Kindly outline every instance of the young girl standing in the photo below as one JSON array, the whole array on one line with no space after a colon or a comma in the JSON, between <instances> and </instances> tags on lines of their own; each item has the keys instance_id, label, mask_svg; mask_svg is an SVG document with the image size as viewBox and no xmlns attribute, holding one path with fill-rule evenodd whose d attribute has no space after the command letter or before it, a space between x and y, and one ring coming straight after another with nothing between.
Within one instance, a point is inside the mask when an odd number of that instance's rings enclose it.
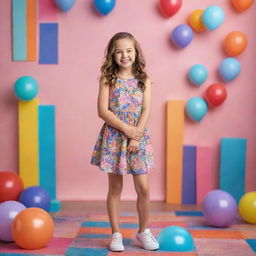
<instances>
[{"instance_id":1,"label":"young girl standing","mask_svg":"<svg viewBox=\"0 0 256 256\"><path fill-rule=\"evenodd\" d=\"M99 166L99 168L108 174L109 188L107 199L107 206L109 218L112 230L112 238L109 247L110 251L124 251L121 232L119 226L119 214L120 198L123 185L123 175L128 174L132 174L137 195L137 208L139 219L139 229L136 237L144 249L149 250L155 250L159 248L158 243L150 231L147 227L149 211L149 186L148 173L154 169L154 158L148 129L146 127L150 113L151 97L151 81L144 70L145 64L141 50L138 43L130 33L121 32L114 35L107 46L105 60L101 68L101 74L98 101L98 114L105 122L95 145L91 161L91 164Z\"/></svg>"}]
</instances>

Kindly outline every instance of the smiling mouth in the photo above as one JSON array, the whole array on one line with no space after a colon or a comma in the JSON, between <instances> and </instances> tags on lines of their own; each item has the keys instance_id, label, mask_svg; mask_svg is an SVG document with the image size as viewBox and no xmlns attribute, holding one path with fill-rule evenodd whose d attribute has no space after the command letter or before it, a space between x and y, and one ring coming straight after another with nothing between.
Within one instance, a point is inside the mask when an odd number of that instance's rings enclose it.
<instances>
[{"instance_id":1,"label":"smiling mouth","mask_svg":"<svg viewBox=\"0 0 256 256\"><path fill-rule=\"evenodd\" d=\"M121 60L121 63L125 64L131 61L129 60Z\"/></svg>"}]
</instances>

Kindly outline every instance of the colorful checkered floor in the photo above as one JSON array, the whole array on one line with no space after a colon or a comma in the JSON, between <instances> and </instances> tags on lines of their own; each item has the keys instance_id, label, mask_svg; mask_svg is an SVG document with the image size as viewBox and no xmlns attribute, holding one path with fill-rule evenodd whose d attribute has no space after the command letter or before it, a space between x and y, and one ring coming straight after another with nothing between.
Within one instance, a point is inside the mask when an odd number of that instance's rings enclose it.
<instances>
[{"instance_id":1,"label":"colorful checkered floor","mask_svg":"<svg viewBox=\"0 0 256 256\"><path fill-rule=\"evenodd\" d=\"M15 243L0 243L0 255L13 256L33 255L40 256L46 255L51 256L67 255L68 256L112 256L116 255L123 256L131 256L135 255L140 256L148 255L165 256L171 255L184 256L247 256L256 255L256 226L245 223L239 219L231 226L227 228L215 228L207 225L201 212L195 211L177 211L168 213L164 212L156 212L151 213L149 226L153 234L157 235L162 228L173 225L177 225L189 230L194 240L196 249L192 252L181 253L157 251L149 252L142 249L136 242L135 237L138 226L137 223L138 220L136 214L123 212L120 217L122 234L124 238L125 252L118 253L110 252L107 248L111 231L106 213L92 213L83 217L67 216L69 214L60 214L55 217L55 231L54 236L48 246L39 250L25 250L18 248Z\"/></svg>"}]
</instances>

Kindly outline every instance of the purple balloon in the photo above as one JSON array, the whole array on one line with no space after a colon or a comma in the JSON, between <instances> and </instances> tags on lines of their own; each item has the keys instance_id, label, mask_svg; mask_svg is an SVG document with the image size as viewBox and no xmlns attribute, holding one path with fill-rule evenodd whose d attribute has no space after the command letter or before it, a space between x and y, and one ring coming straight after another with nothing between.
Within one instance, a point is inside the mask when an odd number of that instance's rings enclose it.
<instances>
[{"instance_id":1,"label":"purple balloon","mask_svg":"<svg viewBox=\"0 0 256 256\"><path fill-rule=\"evenodd\" d=\"M189 26L185 24L180 24L182 25L179 25L172 31L171 38L174 44L180 48L184 48L192 41L193 37L193 32L190 26Z\"/></svg>"},{"instance_id":2,"label":"purple balloon","mask_svg":"<svg viewBox=\"0 0 256 256\"><path fill-rule=\"evenodd\" d=\"M0 240L8 242L13 241L14 241L11 231L11 225L13 220L19 212L27 208L22 204L20 202L14 201L6 201L0 204Z\"/></svg>"},{"instance_id":3,"label":"purple balloon","mask_svg":"<svg viewBox=\"0 0 256 256\"><path fill-rule=\"evenodd\" d=\"M226 227L230 225L234 220L236 216L237 212L237 204L234 198L227 192L220 190L213 190L208 193L204 199L202 206L202 210L205 217L209 224L213 226L220 227Z\"/></svg>"}]
</instances>

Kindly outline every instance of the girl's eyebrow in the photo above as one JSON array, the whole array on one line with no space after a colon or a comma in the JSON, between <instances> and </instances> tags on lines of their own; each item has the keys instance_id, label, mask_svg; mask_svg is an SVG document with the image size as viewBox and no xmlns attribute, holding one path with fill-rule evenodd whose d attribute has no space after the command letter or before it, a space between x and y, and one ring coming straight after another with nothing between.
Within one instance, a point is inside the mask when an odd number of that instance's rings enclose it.
<instances>
[{"instance_id":1,"label":"girl's eyebrow","mask_svg":"<svg viewBox=\"0 0 256 256\"><path fill-rule=\"evenodd\" d=\"M115 51L119 51L117 50L123 51L121 49L117 48L116 47ZM134 48L128 48L125 50L130 50Z\"/></svg>"}]
</instances>

